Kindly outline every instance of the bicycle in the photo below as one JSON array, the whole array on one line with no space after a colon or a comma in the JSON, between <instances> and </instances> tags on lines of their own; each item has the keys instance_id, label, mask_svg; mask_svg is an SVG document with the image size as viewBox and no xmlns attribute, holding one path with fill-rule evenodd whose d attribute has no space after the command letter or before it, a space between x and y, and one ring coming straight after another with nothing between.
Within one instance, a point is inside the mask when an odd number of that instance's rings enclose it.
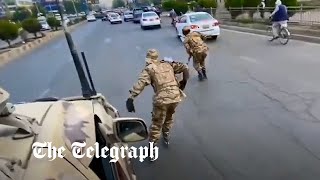
<instances>
[{"instance_id":1,"label":"bicycle","mask_svg":"<svg viewBox=\"0 0 320 180\"><path fill-rule=\"evenodd\" d=\"M279 35L279 38L278 38L280 42L282 45L286 45L289 41L291 36L291 34L287 27L285 27L281 25L280 28L278 35ZM272 25L269 25L266 30L268 34L272 35L271 36L271 37L275 37L273 35Z\"/></svg>"}]
</instances>

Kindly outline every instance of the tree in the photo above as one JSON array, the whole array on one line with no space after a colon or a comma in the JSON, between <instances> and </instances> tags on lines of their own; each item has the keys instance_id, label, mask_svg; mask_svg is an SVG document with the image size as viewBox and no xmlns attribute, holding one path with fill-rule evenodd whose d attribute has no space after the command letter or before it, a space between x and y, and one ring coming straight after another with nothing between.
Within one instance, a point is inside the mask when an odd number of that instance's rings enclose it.
<instances>
[{"instance_id":1,"label":"tree","mask_svg":"<svg viewBox=\"0 0 320 180\"><path fill-rule=\"evenodd\" d=\"M79 1L74 1L74 6L72 1L64 1L63 4L65 8L67 14L75 14L76 12L77 10L77 12L81 12L82 10L82 3ZM76 11L75 10L76 8Z\"/></svg>"},{"instance_id":2,"label":"tree","mask_svg":"<svg viewBox=\"0 0 320 180\"><path fill-rule=\"evenodd\" d=\"M37 37L37 32L41 32L40 31L42 27L40 23L39 23L37 19L33 18L29 18L25 20L22 23L22 25L23 29L24 29L30 33L33 33L35 37L36 39Z\"/></svg>"},{"instance_id":3,"label":"tree","mask_svg":"<svg viewBox=\"0 0 320 180\"><path fill-rule=\"evenodd\" d=\"M22 21L31 17L32 16L32 12L27 8L23 7L18 7L14 14L13 15L13 21Z\"/></svg>"},{"instance_id":4,"label":"tree","mask_svg":"<svg viewBox=\"0 0 320 180\"><path fill-rule=\"evenodd\" d=\"M113 0L112 5L113 8L124 7L125 7L125 2L122 0Z\"/></svg>"},{"instance_id":5,"label":"tree","mask_svg":"<svg viewBox=\"0 0 320 180\"><path fill-rule=\"evenodd\" d=\"M16 24L12 23L7 20L0 20L0 39L7 42L10 48L11 47L12 47L10 42L13 40L14 40L19 36L18 32L18 28Z\"/></svg>"},{"instance_id":6,"label":"tree","mask_svg":"<svg viewBox=\"0 0 320 180\"><path fill-rule=\"evenodd\" d=\"M44 17L47 13L47 10L45 8L38 4L34 4L36 5L33 5L31 9L32 13L32 17L33 17L37 18L38 16L38 11L39 8L39 12L43 14ZM37 10L37 6L38 8Z\"/></svg>"},{"instance_id":7,"label":"tree","mask_svg":"<svg viewBox=\"0 0 320 180\"><path fill-rule=\"evenodd\" d=\"M204 8L212 8L210 7L215 8L217 7L217 4L215 0L198 0L198 5Z\"/></svg>"},{"instance_id":8,"label":"tree","mask_svg":"<svg viewBox=\"0 0 320 180\"><path fill-rule=\"evenodd\" d=\"M59 21L54 17L48 17L47 20L48 25L52 28L50 29L57 30L58 30L58 28L60 25L60 21Z\"/></svg>"}]
</instances>

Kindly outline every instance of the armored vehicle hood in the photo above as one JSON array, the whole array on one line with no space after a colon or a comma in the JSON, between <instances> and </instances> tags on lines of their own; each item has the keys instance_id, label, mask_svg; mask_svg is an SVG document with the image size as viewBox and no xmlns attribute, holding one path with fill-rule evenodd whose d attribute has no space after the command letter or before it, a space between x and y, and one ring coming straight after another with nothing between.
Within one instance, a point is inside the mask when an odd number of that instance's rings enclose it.
<instances>
[{"instance_id":1,"label":"armored vehicle hood","mask_svg":"<svg viewBox=\"0 0 320 180\"><path fill-rule=\"evenodd\" d=\"M113 134L113 128L112 123L117 114L112 106L108 107L101 106L101 102L110 105L99 95L87 101L81 97L48 102L36 102L16 105L14 113L6 117L0 117L0 180L13 179L17 180L24 179L32 180L39 179L65 179L67 176L72 179L96 179L96 174L85 174L79 173L83 167L87 169L92 159L86 157L79 159L71 158L72 154L71 144L75 142L86 142L85 150L92 145L93 148L96 141L95 126L95 118L102 120L103 127L98 127L104 129L104 134ZM39 159L34 156L32 146L35 142L44 143L43 152L47 154L44 158ZM53 147L57 148L64 147L63 158L55 157L47 157L51 155L48 150L50 147L57 152ZM79 172L75 173L76 169L72 166L80 167ZM110 116L114 113L114 117ZM80 174L79 178L76 174Z\"/></svg>"}]
</instances>

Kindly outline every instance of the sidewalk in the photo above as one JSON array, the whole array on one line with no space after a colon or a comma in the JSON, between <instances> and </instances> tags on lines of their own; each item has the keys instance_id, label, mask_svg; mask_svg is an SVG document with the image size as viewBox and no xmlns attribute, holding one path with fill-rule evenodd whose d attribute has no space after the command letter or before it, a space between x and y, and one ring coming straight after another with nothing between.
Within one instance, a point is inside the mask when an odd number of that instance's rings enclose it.
<instances>
[{"instance_id":1,"label":"sidewalk","mask_svg":"<svg viewBox=\"0 0 320 180\"><path fill-rule=\"evenodd\" d=\"M320 28L318 29L317 30L318 27L305 26L301 26L292 24L289 24L288 28L291 33L292 40L293 39L294 39L311 42L320 43ZM265 35L269 35L266 30L269 25L267 25L259 23L243 23L237 22L223 21L221 25L221 28L229 29L234 30L245 32L255 33Z\"/></svg>"}]
</instances>

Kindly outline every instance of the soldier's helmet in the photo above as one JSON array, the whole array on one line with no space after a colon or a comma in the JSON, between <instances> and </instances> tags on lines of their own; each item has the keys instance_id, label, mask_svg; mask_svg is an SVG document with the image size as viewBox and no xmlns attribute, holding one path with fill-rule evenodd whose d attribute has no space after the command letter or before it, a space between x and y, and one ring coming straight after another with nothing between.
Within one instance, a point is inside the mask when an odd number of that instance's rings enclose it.
<instances>
[{"instance_id":1,"label":"soldier's helmet","mask_svg":"<svg viewBox=\"0 0 320 180\"><path fill-rule=\"evenodd\" d=\"M154 60L158 59L159 55L159 52L155 49L149 49L147 52L146 58L154 59Z\"/></svg>"},{"instance_id":2,"label":"soldier's helmet","mask_svg":"<svg viewBox=\"0 0 320 180\"><path fill-rule=\"evenodd\" d=\"M5 108L7 103L7 102L9 98L9 93L3 89L1 87L0 89L0 115L1 113Z\"/></svg>"},{"instance_id":3,"label":"soldier's helmet","mask_svg":"<svg viewBox=\"0 0 320 180\"><path fill-rule=\"evenodd\" d=\"M189 26L185 26L182 30L182 32L185 36L190 33L191 30Z\"/></svg>"}]
</instances>

